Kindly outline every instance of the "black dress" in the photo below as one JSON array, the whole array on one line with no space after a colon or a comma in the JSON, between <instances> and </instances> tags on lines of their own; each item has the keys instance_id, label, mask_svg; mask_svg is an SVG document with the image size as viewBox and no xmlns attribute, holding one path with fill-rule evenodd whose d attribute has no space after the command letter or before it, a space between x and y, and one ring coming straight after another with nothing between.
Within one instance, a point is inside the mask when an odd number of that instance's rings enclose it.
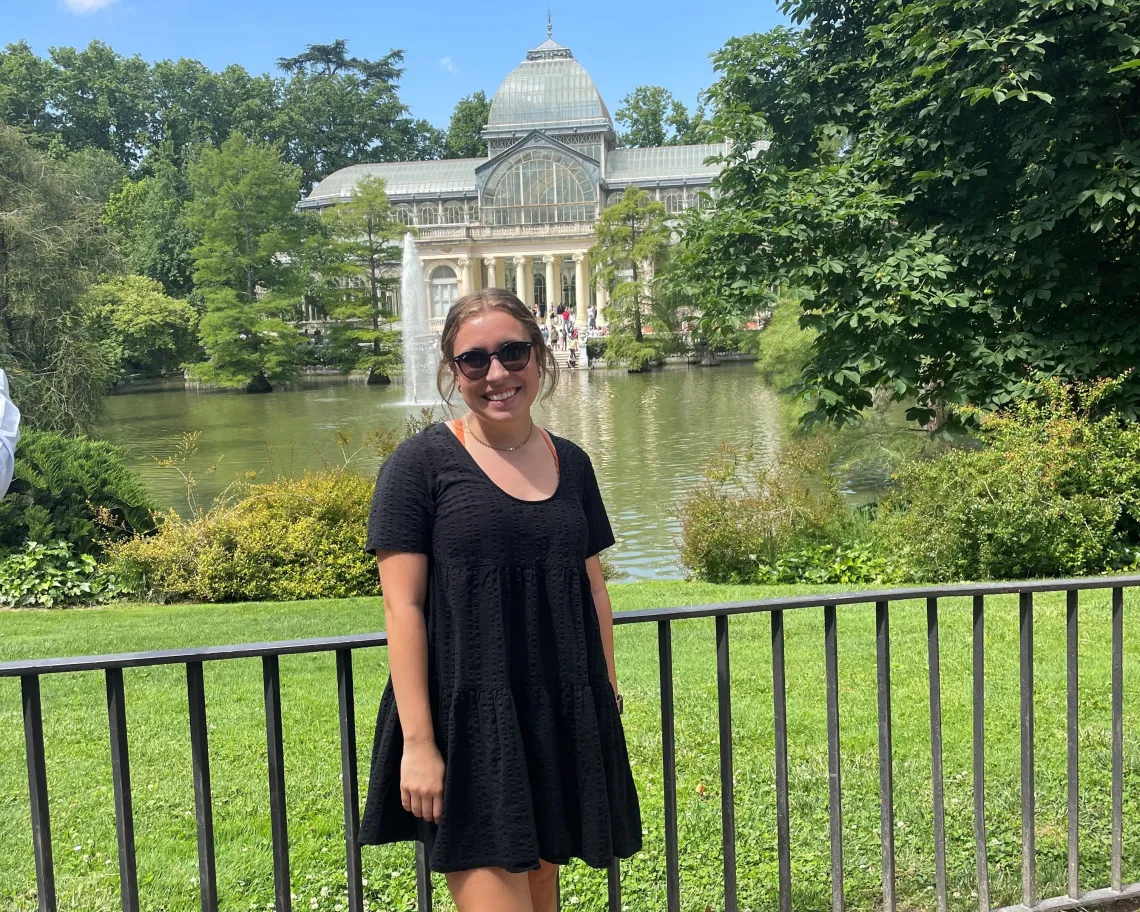
<instances>
[{"instance_id":1,"label":"black dress","mask_svg":"<svg viewBox=\"0 0 1140 912\"><path fill-rule=\"evenodd\" d=\"M402 807L400 793L402 734L390 678L380 703L360 842L378 844L416 839L426 844L429 868L440 873L495 866L514 873L537 869L541 858L561 865L574 856L597 868L640 851L642 842L640 811L584 561L615 542L589 457L574 443L551 435L560 466L559 486L549 499L533 502L516 499L493 483L447 426L437 423L403 442L380 469L371 511L366 549L424 553L429 559L426 619L430 695L435 737L446 767L440 824L420 820Z\"/></svg>"}]
</instances>

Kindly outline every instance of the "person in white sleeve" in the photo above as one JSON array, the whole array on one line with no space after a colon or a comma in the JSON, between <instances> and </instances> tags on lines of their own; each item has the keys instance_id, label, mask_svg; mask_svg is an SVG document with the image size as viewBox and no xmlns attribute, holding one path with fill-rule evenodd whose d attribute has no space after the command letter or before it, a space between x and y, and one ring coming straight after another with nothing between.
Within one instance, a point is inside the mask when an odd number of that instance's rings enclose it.
<instances>
[{"instance_id":1,"label":"person in white sleeve","mask_svg":"<svg viewBox=\"0 0 1140 912\"><path fill-rule=\"evenodd\" d=\"M14 470L15 450L19 435L20 412L9 396L8 380L4 371L0 368L0 500L4 497L11 482Z\"/></svg>"}]
</instances>

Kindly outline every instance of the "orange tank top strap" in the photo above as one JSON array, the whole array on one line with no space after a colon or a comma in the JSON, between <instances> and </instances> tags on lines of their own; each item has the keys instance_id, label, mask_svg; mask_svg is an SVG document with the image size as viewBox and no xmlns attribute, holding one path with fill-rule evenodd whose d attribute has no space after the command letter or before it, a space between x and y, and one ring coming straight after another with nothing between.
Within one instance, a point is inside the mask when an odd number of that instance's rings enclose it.
<instances>
[{"instance_id":1,"label":"orange tank top strap","mask_svg":"<svg viewBox=\"0 0 1140 912\"><path fill-rule=\"evenodd\" d=\"M554 459L556 468L556 473L560 476L560 463L557 451L550 436L546 430L542 428L538 428L549 449Z\"/></svg>"},{"instance_id":2,"label":"orange tank top strap","mask_svg":"<svg viewBox=\"0 0 1140 912\"><path fill-rule=\"evenodd\" d=\"M542 437L546 443L554 459L556 468L556 472L560 475L560 462L557 451L549 434L545 429L539 427L538 429ZM460 443L466 446L465 435L465 431L462 419L455 419L450 423Z\"/></svg>"}]
</instances>

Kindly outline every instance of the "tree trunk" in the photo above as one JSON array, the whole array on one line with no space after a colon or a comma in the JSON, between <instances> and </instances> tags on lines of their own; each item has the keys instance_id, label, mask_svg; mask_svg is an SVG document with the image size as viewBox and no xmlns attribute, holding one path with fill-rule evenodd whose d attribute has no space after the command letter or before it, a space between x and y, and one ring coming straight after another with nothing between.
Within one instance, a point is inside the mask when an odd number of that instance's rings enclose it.
<instances>
[{"instance_id":1,"label":"tree trunk","mask_svg":"<svg viewBox=\"0 0 1140 912\"><path fill-rule=\"evenodd\" d=\"M246 393L269 393L273 391L273 387L264 373L259 373L249 381L246 387Z\"/></svg>"},{"instance_id":2,"label":"tree trunk","mask_svg":"<svg viewBox=\"0 0 1140 912\"><path fill-rule=\"evenodd\" d=\"M633 278L635 289L633 304L633 334L635 339L639 342L643 341L640 307L641 307L640 280L636 262L632 264L633 272Z\"/></svg>"},{"instance_id":3,"label":"tree trunk","mask_svg":"<svg viewBox=\"0 0 1140 912\"><path fill-rule=\"evenodd\" d=\"M374 368L370 368L366 381L366 385L387 385L391 384L391 378L387 375L378 371Z\"/></svg>"},{"instance_id":4,"label":"tree trunk","mask_svg":"<svg viewBox=\"0 0 1140 912\"><path fill-rule=\"evenodd\" d=\"M379 335L380 321L380 309L376 273L376 250L371 222L369 221L368 231L369 251L370 282L373 330L376 334L373 340L373 353L376 358L381 355ZM373 383L372 377L374 372L370 370L368 383ZM386 377L384 382L391 382Z\"/></svg>"}]
</instances>

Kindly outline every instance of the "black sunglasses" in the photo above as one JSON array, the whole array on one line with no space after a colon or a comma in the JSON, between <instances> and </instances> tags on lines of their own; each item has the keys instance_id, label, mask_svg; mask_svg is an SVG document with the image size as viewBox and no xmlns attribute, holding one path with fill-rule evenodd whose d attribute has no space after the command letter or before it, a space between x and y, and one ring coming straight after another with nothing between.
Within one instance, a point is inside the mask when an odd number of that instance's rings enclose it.
<instances>
[{"instance_id":1,"label":"black sunglasses","mask_svg":"<svg viewBox=\"0 0 1140 912\"><path fill-rule=\"evenodd\" d=\"M503 367L508 371L515 372L523 370L530 362L533 343L524 341L514 341L504 344L497 352L487 352L477 349L470 350L451 359L468 379L476 380L484 378L490 369L491 359L497 357Z\"/></svg>"}]
</instances>

